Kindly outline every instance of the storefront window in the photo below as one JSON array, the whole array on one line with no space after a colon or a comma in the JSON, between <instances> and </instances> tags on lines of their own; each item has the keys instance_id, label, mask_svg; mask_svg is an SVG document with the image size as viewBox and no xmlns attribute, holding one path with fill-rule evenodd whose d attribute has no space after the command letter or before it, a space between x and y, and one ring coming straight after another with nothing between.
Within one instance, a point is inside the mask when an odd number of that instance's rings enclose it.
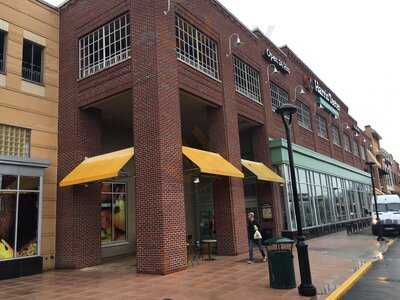
<instances>
[{"instance_id":1,"label":"storefront window","mask_svg":"<svg viewBox=\"0 0 400 300\"><path fill-rule=\"evenodd\" d=\"M38 232L40 196L40 177L28 177L8 175L0 175L0 260L38 255Z\"/></svg>"},{"instance_id":2,"label":"storefront window","mask_svg":"<svg viewBox=\"0 0 400 300\"><path fill-rule=\"evenodd\" d=\"M127 188L125 183L109 182L102 183L101 192L101 238L102 244L106 244L114 242L127 241Z\"/></svg>"}]
</instances>

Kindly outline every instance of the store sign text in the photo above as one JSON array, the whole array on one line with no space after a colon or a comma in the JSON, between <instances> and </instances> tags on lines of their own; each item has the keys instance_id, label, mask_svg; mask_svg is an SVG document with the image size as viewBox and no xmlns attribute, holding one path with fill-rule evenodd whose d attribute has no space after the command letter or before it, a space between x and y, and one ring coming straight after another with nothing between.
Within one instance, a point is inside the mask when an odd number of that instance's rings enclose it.
<instances>
[{"instance_id":1,"label":"store sign text","mask_svg":"<svg viewBox=\"0 0 400 300\"><path fill-rule=\"evenodd\" d=\"M264 58L265 59L270 61L282 72L290 74L290 69L286 64L286 63L277 57L278 56L273 55L269 48L267 49L263 56Z\"/></svg>"},{"instance_id":2,"label":"store sign text","mask_svg":"<svg viewBox=\"0 0 400 300\"><path fill-rule=\"evenodd\" d=\"M342 110L341 109L340 105L335 101L331 93L330 93L325 90L320 86L318 81L314 79L313 82L313 88L315 92L323 98L338 111Z\"/></svg>"}]
</instances>

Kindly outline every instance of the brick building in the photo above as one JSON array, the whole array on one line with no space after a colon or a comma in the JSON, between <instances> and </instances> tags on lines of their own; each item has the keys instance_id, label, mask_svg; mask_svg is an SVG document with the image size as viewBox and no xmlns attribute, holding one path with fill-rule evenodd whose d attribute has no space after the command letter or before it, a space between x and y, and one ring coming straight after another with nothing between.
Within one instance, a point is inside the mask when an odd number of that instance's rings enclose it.
<instances>
[{"instance_id":1,"label":"brick building","mask_svg":"<svg viewBox=\"0 0 400 300\"><path fill-rule=\"evenodd\" d=\"M59 18L57 8L48 5L36 0L0 1L0 279L31 274L54 268L55 255L57 168L58 82L58 56Z\"/></svg>"},{"instance_id":2,"label":"brick building","mask_svg":"<svg viewBox=\"0 0 400 300\"><path fill-rule=\"evenodd\" d=\"M60 70L59 145L57 220L57 266L61 268L78 268L101 263L101 258L136 252L139 272L165 274L184 269L187 261L186 243L193 240L216 239L218 254L233 255L247 251L246 211L255 211L262 224L264 236L296 232L287 171L287 154L282 121L274 110L283 102L295 101L301 107L293 125L294 146L301 197L302 217L309 232L325 230L351 221L368 219L370 192L370 177L364 170L368 146L372 142L358 127L356 121L349 115L347 106L287 47L279 48L259 31L250 31L225 8L215 0L167 1L141 0L105 0L89 1L71 0L60 6Z\"/></svg>"}]
</instances>

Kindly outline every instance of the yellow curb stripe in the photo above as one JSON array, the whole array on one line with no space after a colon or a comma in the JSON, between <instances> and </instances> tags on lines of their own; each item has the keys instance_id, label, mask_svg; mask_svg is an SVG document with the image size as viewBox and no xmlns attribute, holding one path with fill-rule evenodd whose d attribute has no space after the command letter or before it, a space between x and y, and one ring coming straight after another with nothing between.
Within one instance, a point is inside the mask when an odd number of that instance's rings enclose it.
<instances>
[{"instance_id":1,"label":"yellow curb stripe","mask_svg":"<svg viewBox=\"0 0 400 300\"><path fill-rule=\"evenodd\" d=\"M361 266L361 268L354 273L342 284L332 293L325 299L327 300L337 300L342 298L361 278L372 266L374 262L370 261Z\"/></svg>"},{"instance_id":2,"label":"yellow curb stripe","mask_svg":"<svg viewBox=\"0 0 400 300\"><path fill-rule=\"evenodd\" d=\"M373 261L369 261L362 265L361 268L354 273L343 283L324 300L339 300L351 289L372 266L374 262ZM387 244L388 249L395 243L395 239L391 239Z\"/></svg>"}]
</instances>

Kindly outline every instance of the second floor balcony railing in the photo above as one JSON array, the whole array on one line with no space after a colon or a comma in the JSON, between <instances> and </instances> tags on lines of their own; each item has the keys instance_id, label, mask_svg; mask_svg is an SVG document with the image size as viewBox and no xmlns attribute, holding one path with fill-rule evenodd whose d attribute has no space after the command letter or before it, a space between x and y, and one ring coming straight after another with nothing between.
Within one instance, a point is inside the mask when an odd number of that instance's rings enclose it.
<instances>
[{"instance_id":1,"label":"second floor balcony railing","mask_svg":"<svg viewBox=\"0 0 400 300\"><path fill-rule=\"evenodd\" d=\"M28 62L23 62L22 71L22 77L30 81L41 83L42 81L42 77L41 66L38 66Z\"/></svg>"}]
</instances>

